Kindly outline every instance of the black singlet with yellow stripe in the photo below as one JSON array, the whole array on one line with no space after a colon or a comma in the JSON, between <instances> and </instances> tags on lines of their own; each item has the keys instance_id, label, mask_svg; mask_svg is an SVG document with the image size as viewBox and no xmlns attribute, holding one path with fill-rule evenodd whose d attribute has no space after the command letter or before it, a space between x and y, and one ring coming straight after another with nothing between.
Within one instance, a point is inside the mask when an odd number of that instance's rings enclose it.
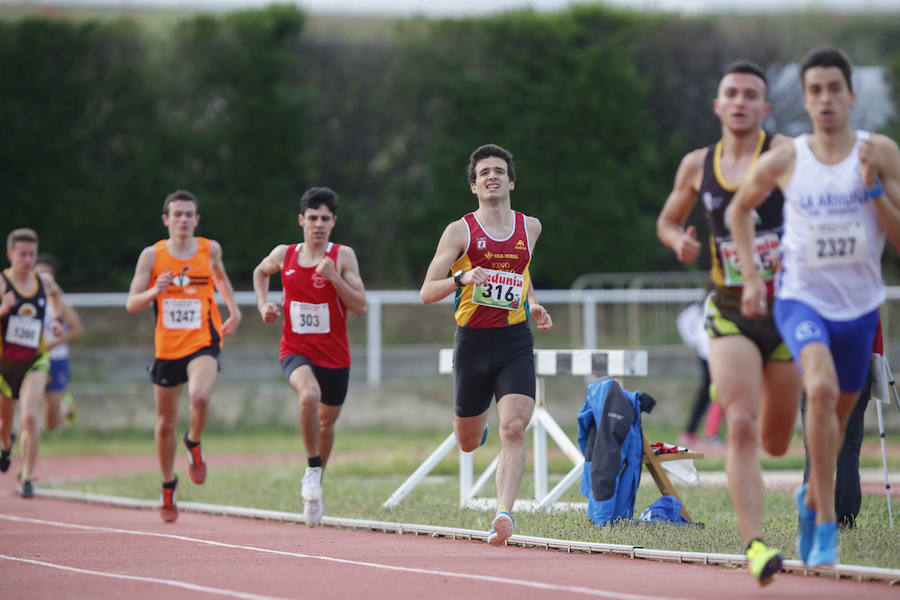
<instances>
[{"instance_id":1,"label":"black singlet with yellow stripe","mask_svg":"<svg viewBox=\"0 0 900 600\"><path fill-rule=\"evenodd\" d=\"M711 277L714 284L718 287L741 287L740 275L736 268L736 255L730 230L725 221L725 212L739 185L729 185L721 174L720 165L722 150L722 140L708 147L704 164L703 175L698 195L702 201L706 211L710 230L710 242L712 266ZM766 199L754 212L753 216L756 233L756 246L757 254L764 250L763 255L756 260L763 260L763 268L768 267L765 254L771 251L777 252L777 246L783 231L783 218L782 213L784 198L780 189L775 188ZM761 130L754 158L748 173L755 167L758 157L770 147L772 136ZM763 271L763 279L771 279L771 274L767 277Z\"/></svg>"}]
</instances>

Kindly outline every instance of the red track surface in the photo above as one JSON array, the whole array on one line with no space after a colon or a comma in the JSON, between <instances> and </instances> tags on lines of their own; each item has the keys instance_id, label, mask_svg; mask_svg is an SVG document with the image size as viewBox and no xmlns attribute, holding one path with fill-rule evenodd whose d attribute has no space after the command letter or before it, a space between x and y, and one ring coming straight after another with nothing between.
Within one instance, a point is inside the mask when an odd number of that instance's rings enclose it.
<instances>
[{"instance_id":1,"label":"red track surface","mask_svg":"<svg viewBox=\"0 0 900 600\"><path fill-rule=\"evenodd\" d=\"M898 589L884 584L782 574L774 584L761 590L744 569L673 564L600 555L591 555L515 547L493 548L481 542L306 526L182 512L176 524L162 524L156 511L118 508L40 498L25 501L15 494L12 472L0 477L0 598L124 598L135 600L166 598L320 598L427 599L488 597L525 599L594 597L631 600L779 598L812 599L864 597L868 600L898 597ZM130 471L143 467L127 459L42 459L42 478Z\"/></svg>"}]
</instances>

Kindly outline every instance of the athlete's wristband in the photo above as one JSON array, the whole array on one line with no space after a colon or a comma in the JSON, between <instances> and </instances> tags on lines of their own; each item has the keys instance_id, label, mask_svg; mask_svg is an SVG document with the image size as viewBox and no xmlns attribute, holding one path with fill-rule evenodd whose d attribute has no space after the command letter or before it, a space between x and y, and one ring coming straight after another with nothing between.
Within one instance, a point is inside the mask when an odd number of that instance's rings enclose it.
<instances>
[{"instance_id":1,"label":"athlete's wristband","mask_svg":"<svg viewBox=\"0 0 900 600\"><path fill-rule=\"evenodd\" d=\"M876 178L874 188L865 188L865 193L868 198L874 199L882 196L884 192L882 184L880 178Z\"/></svg>"}]
</instances>

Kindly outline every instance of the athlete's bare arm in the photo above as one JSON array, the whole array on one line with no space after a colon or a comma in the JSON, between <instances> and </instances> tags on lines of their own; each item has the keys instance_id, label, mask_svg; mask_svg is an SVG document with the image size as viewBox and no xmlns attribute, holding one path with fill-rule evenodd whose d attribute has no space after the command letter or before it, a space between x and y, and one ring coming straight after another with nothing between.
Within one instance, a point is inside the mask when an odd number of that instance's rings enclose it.
<instances>
[{"instance_id":1,"label":"athlete's bare arm","mask_svg":"<svg viewBox=\"0 0 900 600\"><path fill-rule=\"evenodd\" d=\"M242 314L235 300L234 291L233 287L227 275L223 262L221 245L216 240L210 240L210 259L212 275L215 285L216 290L220 293L228 308L229 312L229 316L222 326L222 336L226 337L235 333L242 319Z\"/></svg>"},{"instance_id":2,"label":"athlete's bare arm","mask_svg":"<svg viewBox=\"0 0 900 600\"><path fill-rule=\"evenodd\" d=\"M158 276L153 287L148 287L155 259L155 250L153 246L147 246L140 254L133 279L130 286L126 303L126 308L129 313L134 314L149 306L153 300L169 286L173 279L173 274L170 269Z\"/></svg>"},{"instance_id":3,"label":"athlete's bare arm","mask_svg":"<svg viewBox=\"0 0 900 600\"><path fill-rule=\"evenodd\" d=\"M445 229L440 239L434 256L427 270L424 282L420 291L420 296L424 304L437 302L454 292L458 288L452 276L448 276L453 263L460 258L465 250L468 240L467 227L464 220L460 219L449 224ZM463 274L461 281L465 285L476 283L483 283L486 279L486 275L479 266Z\"/></svg>"},{"instance_id":4,"label":"athlete's bare arm","mask_svg":"<svg viewBox=\"0 0 900 600\"><path fill-rule=\"evenodd\" d=\"M894 140L882 135L874 134L861 146L859 154L861 176L866 187L870 189L874 188L876 178L880 178L884 192L881 196L874 199L875 206L888 239L896 248L900 249L900 150Z\"/></svg>"},{"instance_id":5,"label":"athlete's bare arm","mask_svg":"<svg viewBox=\"0 0 900 600\"><path fill-rule=\"evenodd\" d=\"M777 187L784 189L792 176L796 157L793 144L782 144L761 156L755 169L748 176L730 202L726 217L729 224L738 255L744 284L742 296L742 313L749 318L759 317L767 314L767 290L756 268L753 253L753 242L755 231L753 220L753 211L764 202L771 192Z\"/></svg>"},{"instance_id":6,"label":"athlete's bare arm","mask_svg":"<svg viewBox=\"0 0 900 600\"><path fill-rule=\"evenodd\" d=\"M264 322L269 323L276 321L281 316L281 309L280 305L268 301L269 277L281 269L288 246L283 244L275 247L255 268L253 272L253 286L257 301L257 308Z\"/></svg>"},{"instance_id":7,"label":"athlete's bare arm","mask_svg":"<svg viewBox=\"0 0 900 600\"><path fill-rule=\"evenodd\" d=\"M350 246L342 246L338 249L337 268L335 268L335 262L326 256L317 264L316 271L332 284L341 299L348 308L357 315L365 314L367 307L365 289L360 275L358 263L355 253Z\"/></svg>"},{"instance_id":8,"label":"athlete's bare arm","mask_svg":"<svg viewBox=\"0 0 900 600\"><path fill-rule=\"evenodd\" d=\"M14 307L16 303L15 295L12 290L8 290L4 279L0 276L0 317L6 316Z\"/></svg>"},{"instance_id":9,"label":"athlete's bare arm","mask_svg":"<svg viewBox=\"0 0 900 600\"><path fill-rule=\"evenodd\" d=\"M548 331L553 327L552 319L548 310L538 302L534 286L532 281L528 291L528 298L530 311L535 320L539 331L544 332ZM538 219L534 217L526 216L525 223L529 241L531 246L530 251L531 256L533 257L534 248L542 230L542 225Z\"/></svg>"},{"instance_id":10,"label":"athlete's bare arm","mask_svg":"<svg viewBox=\"0 0 900 600\"><path fill-rule=\"evenodd\" d=\"M39 273L41 280L48 297L48 303L53 314L58 316L58 319L54 319L50 326L54 336L54 341L47 344L46 350L49 350L59 345L75 341L83 337L84 327L76 311L66 300L63 292L53 276L48 273Z\"/></svg>"},{"instance_id":11,"label":"athlete's bare arm","mask_svg":"<svg viewBox=\"0 0 900 600\"><path fill-rule=\"evenodd\" d=\"M696 229L693 225L685 229L684 225L695 203L701 182L704 162L706 158L707 148L702 148L693 151L684 156L677 170L673 187L657 220L656 230L659 240L674 252L679 261L687 263L695 261L699 254L701 246L696 236Z\"/></svg>"}]
</instances>

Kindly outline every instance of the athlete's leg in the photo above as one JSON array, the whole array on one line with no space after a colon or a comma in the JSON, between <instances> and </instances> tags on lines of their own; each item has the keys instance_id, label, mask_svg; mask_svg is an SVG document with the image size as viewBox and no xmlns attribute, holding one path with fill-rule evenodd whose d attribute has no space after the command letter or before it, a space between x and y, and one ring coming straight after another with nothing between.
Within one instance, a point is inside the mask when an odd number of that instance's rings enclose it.
<instances>
[{"instance_id":1,"label":"athlete's leg","mask_svg":"<svg viewBox=\"0 0 900 600\"><path fill-rule=\"evenodd\" d=\"M305 364L291 371L289 383L298 395L299 409L299 425L303 438L306 451L308 457L321 456L320 422L321 389L310 364Z\"/></svg>"},{"instance_id":2,"label":"athlete's leg","mask_svg":"<svg viewBox=\"0 0 900 600\"><path fill-rule=\"evenodd\" d=\"M498 400L497 405L501 446L495 479L497 492L498 511L512 511L524 470L527 453L525 433L534 409L535 399L519 394L506 394ZM478 435L478 444L483 434L483 421L482 430Z\"/></svg>"},{"instance_id":3,"label":"athlete's leg","mask_svg":"<svg viewBox=\"0 0 900 600\"><path fill-rule=\"evenodd\" d=\"M44 369L27 372L24 378L20 391L20 445L23 461L21 476L22 482L32 478L40 441L40 416L41 402L47 381L47 373Z\"/></svg>"},{"instance_id":4,"label":"athlete's leg","mask_svg":"<svg viewBox=\"0 0 900 600\"><path fill-rule=\"evenodd\" d=\"M764 495L764 488L757 450L759 440L758 417L761 388L762 359L756 346L746 337L739 335L728 335L710 340L710 369L718 400L721 404L725 413L727 428L727 443L726 470L729 489L743 544L748 544L753 538L760 537Z\"/></svg>"},{"instance_id":5,"label":"athlete's leg","mask_svg":"<svg viewBox=\"0 0 900 600\"><path fill-rule=\"evenodd\" d=\"M342 405L332 405L321 403L319 407L319 451L323 464L323 469L327 464L333 445L334 439L335 424L341 411Z\"/></svg>"},{"instance_id":6,"label":"athlete's leg","mask_svg":"<svg viewBox=\"0 0 900 600\"><path fill-rule=\"evenodd\" d=\"M13 426L15 407L15 400L9 397L4 394L0 393L0 449L8 450L12 450L12 437L11 437Z\"/></svg>"},{"instance_id":7,"label":"athlete's leg","mask_svg":"<svg viewBox=\"0 0 900 600\"><path fill-rule=\"evenodd\" d=\"M166 387L154 384L154 396L157 413L157 418L155 430L155 438L159 463L163 482L170 482L174 480L174 461L176 450L176 430L178 419L178 401L184 384L180 384L170 387Z\"/></svg>"},{"instance_id":8,"label":"athlete's leg","mask_svg":"<svg viewBox=\"0 0 900 600\"><path fill-rule=\"evenodd\" d=\"M794 432L802 394L802 381L799 371L793 361L783 361L769 360L763 370L762 393L760 405L759 426L761 445L766 452L773 456L782 456L787 452Z\"/></svg>"},{"instance_id":9,"label":"athlete's leg","mask_svg":"<svg viewBox=\"0 0 900 600\"><path fill-rule=\"evenodd\" d=\"M60 422L62 401L65 391L54 391L46 390L44 394L44 405L45 427L47 431L53 431L59 426Z\"/></svg>"},{"instance_id":10,"label":"athlete's leg","mask_svg":"<svg viewBox=\"0 0 900 600\"><path fill-rule=\"evenodd\" d=\"M479 415L463 417L454 414L454 429L459 447L464 452L472 452L480 446L484 435L484 429L487 418L487 409Z\"/></svg>"},{"instance_id":11,"label":"athlete's leg","mask_svg":"<svg viewBox=\"0 0 900 600\"><path fill-rule=\"evenodd\" d=\"M187 366L189 401L189 414L188 437L192 442L197 442L201 439L208 417L211 395L216 384L219 366L216 357L209 355L199 355L191 360Z\"/></svg>"},{"instance_id":12,"label":"athlete's leg","mask_svg":"<svg viewBox=\"0 0 900 600\"><path fill-rule=\"evenodd\" d=\"M829 347L820 342L813 342L803 347L800 357L803 374L803 383L807 395L806 432L809 449L809 479L806 497L807 505L816 510L817 523L834 522L834 472L837 453L840 442L841 425L838 416L838 406L844 402L852 402L858 394L849 394L850 399L842 400L837 375Z\"/></svg>"}]
</instances>

